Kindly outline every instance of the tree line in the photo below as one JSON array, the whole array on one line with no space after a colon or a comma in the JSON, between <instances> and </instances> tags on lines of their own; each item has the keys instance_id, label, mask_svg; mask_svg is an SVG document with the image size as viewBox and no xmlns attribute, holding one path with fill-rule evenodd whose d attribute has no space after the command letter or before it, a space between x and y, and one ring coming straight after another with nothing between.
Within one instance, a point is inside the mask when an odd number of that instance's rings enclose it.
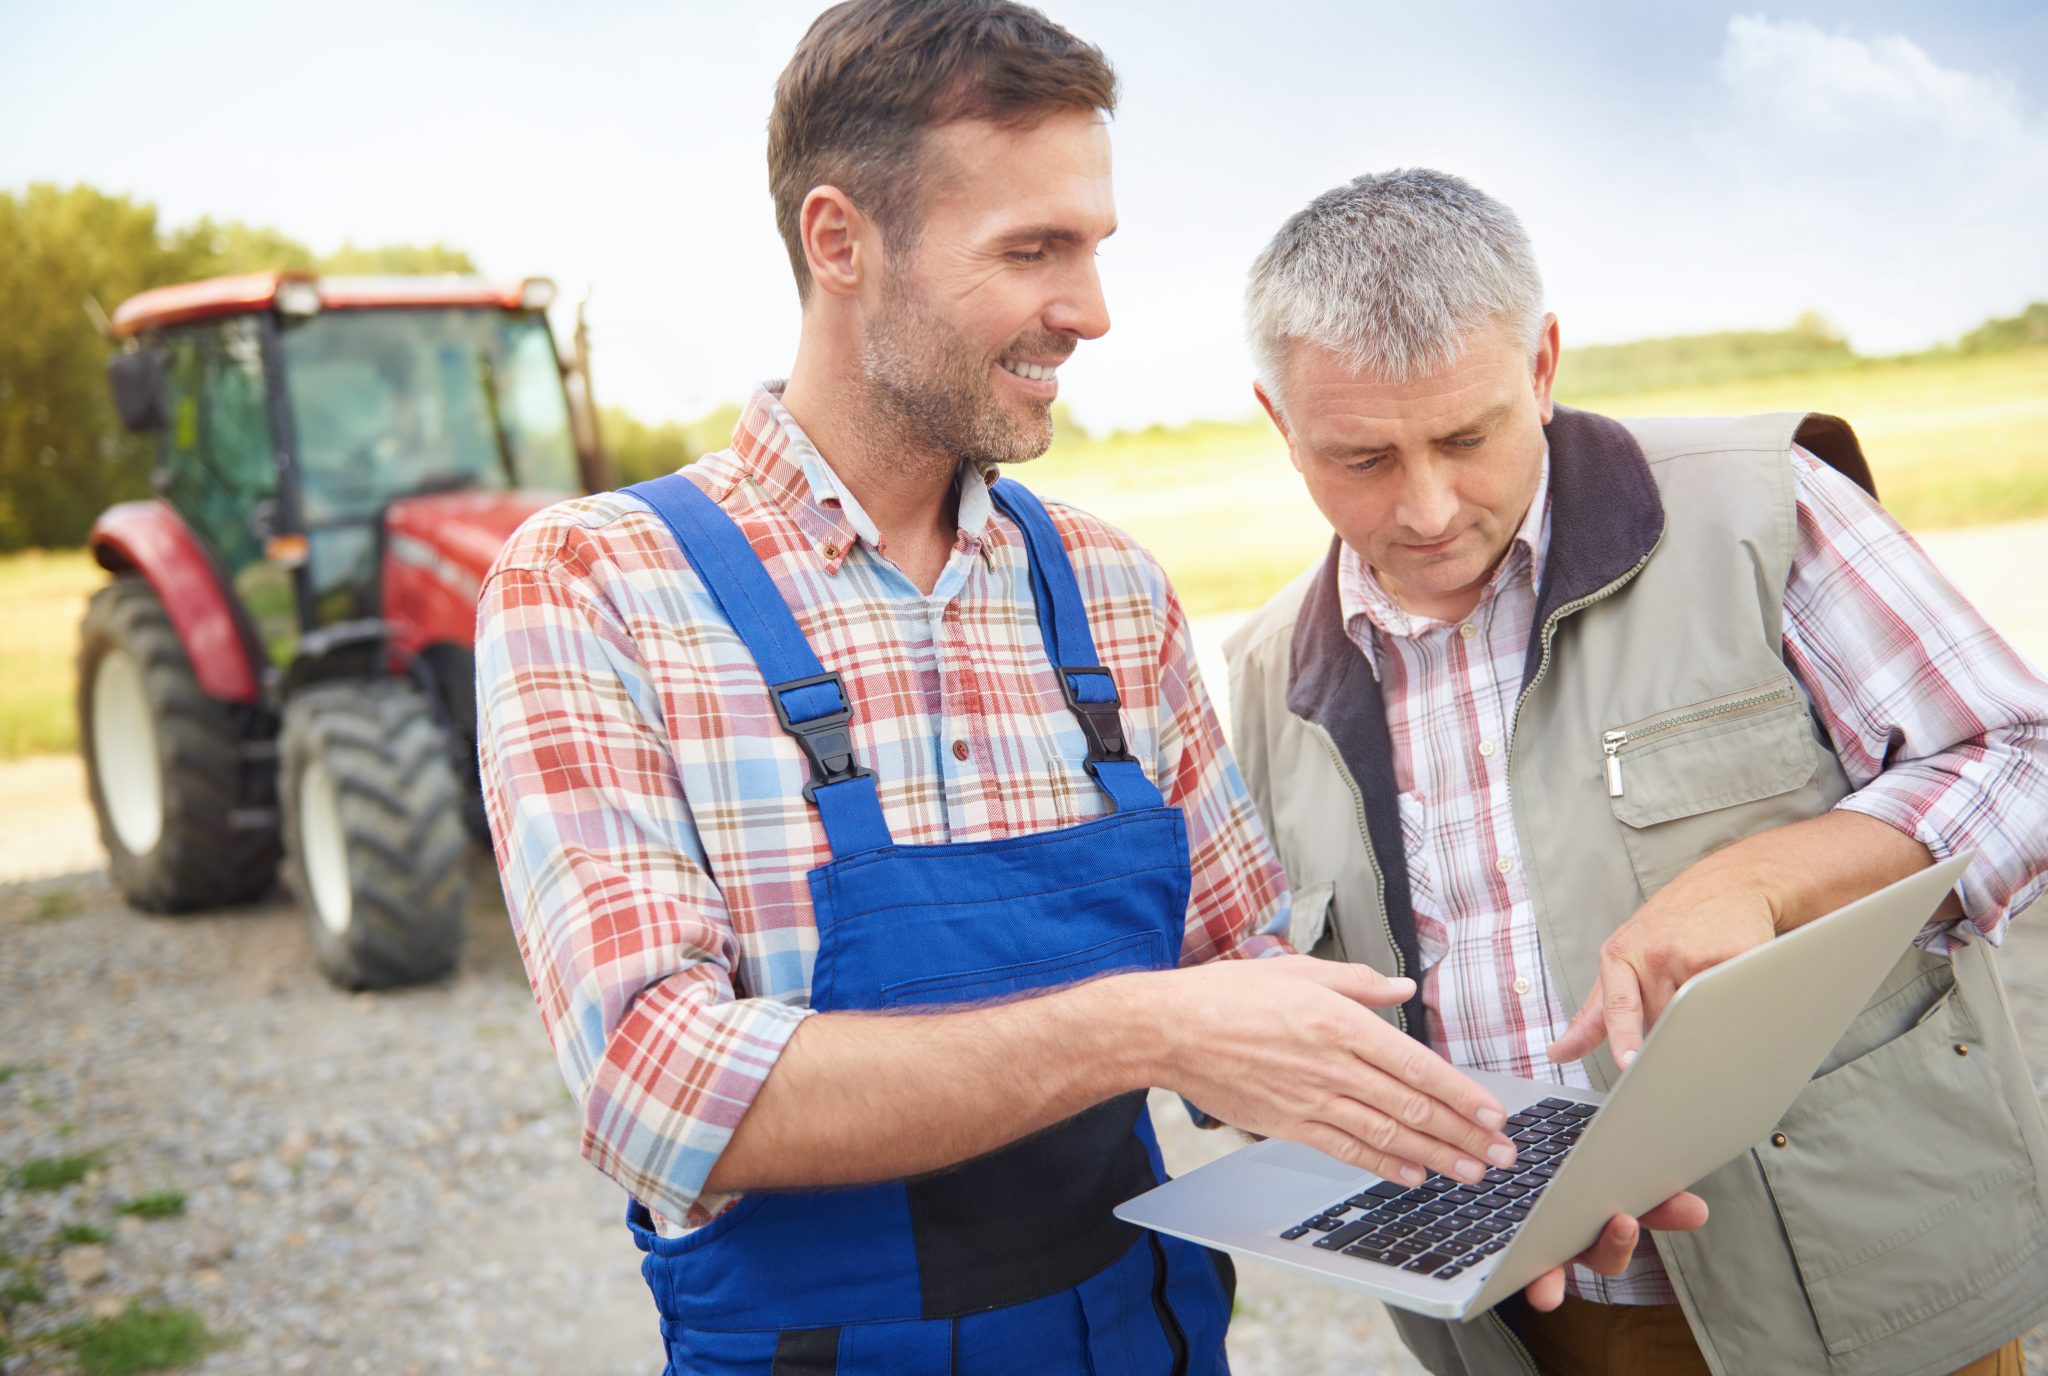
<instances>
[{"instance_id":1,"label":"tree line","mask_svg":"<svg viewBox=\"0 0 2048 1376\"><path fill-rule=\"evenodd\" d=\"M1858 355L1824 318L1807 311L1789 327L1778 331L1732 331L1604 345L1566 346L1568 386L1573 399L1842 370L1888 361ZM1921 359L1996 354L2048 344L2048 303L2029 304L2018 316L1991 319L1956 342L1906 357Z\"/></svg>"},{"instance_id":2,"label":"tree line","mask_svg":"<svg viewBox=\"0 0 2048 1376\"><path fill-rule=\"evenodd\" d=\"M204 218L185 226L165 227L153 204L83 186L31 185L19 192L0 191L0 550L80 545L97 513L113 502L147 495L154 440L127 434L115 415L104 371L109 351L85 305L90 298L109 312L128 297L149 288L229 273L293 268L321 273L475 272L469 254L442 244L360 247L350 244L323 256L274 229Z\"/></svg>"}]
</instances>

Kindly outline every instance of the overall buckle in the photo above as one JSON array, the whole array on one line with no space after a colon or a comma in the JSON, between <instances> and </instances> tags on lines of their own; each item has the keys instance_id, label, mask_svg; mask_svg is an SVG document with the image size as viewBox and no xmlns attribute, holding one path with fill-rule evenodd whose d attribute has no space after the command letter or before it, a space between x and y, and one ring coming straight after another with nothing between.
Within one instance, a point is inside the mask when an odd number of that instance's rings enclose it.
<instances>
[{"instance_id":1,"label":"overall buckle","mask_svg":"<svg viewBox=\"0 0 2048 1376\"><path fill-rule=\"evenodd\" d=\"M1129 753L1120 716L1120 701L1113 678L1107 669L1100 666L1056 666L1056 672L1067 703L1080 722L1089 745L1089 752L1084 762L1092 774L1094 765L1105 762L1137 763L1135 757ZM1072 678L1082 675L1099 675L1109 684L1110 696L1107 702L1085 702L1079 699Z\"/></svg>"},{"instance_id":2,"label":"overall buckle","mask_svg":"<svg viewBox=\"0 0 2048 1376\"><path fill-rule=\"evenodd\" d=\"M850 703L840 674L830 672L771 685L769 695L781 727L796 740L810 763L812 778L801 790L806 801L814 803L817 788L873 775L854 761L849 724L851 717ZM783 695L789 692L829 683L837 691L841 705L839 710L798 722L792 720Z\"/></svg>"}]
</instances>

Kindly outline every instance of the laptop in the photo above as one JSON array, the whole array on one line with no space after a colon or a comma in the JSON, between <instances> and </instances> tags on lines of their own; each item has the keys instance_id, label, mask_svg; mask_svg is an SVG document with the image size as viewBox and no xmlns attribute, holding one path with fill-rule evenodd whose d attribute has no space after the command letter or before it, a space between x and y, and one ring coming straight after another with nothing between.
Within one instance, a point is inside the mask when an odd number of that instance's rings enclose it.
<instances>
[{"instance_id":1,"label":"laptop","mask_svg":"<svg viewBox=\"0 0 2048 1376\"><path fill-rule=\"evenodd\" d=\"M1689 979L1657 1021L1632 1066L1607 1094L1484 1072L1465 1072L1500 1098L1520 1154L1514 1167L1490 1170L1477 1186L1433 1174L1417 1189L1391 1182L1295 1142L1258 1142L1138 1196L1114 1210L1125 1221L1232 1253L1282 1266L1431 1317L1462 1320L1483 1311L1589 1246L1612 1215L1643 1213L1739 1156L1767 1135L1968 866L1964 852Z\"/></svg>"}]
</instances>

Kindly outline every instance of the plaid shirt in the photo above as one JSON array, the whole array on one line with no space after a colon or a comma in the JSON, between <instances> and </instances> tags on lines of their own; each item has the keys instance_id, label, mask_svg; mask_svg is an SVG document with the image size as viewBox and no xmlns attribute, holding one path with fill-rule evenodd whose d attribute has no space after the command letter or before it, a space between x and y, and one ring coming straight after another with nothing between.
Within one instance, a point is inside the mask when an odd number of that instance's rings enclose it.
<instances>
[{"instance_id":1,"label":"plaid shirt","mask_svg":"<svg viewBox=\"0 0 2048 1376\"><path fill-rule=\"evenodd\" d=\"M797 745L779 728L757 667L658 518L632 499L609 493L561 503L526 523L503 551L482 590L477 641L480 759L497 860L523 959L563 1074L585 1114L584 1153L674 1229L701 1225L731 1201L703 1190L710 1171L809 1004L818 936L805 874L832 859L816 810L800 796L809 773ZM1047 661L1032 600L1024 535L989 499L989 474L961 465L957 540L932 593L925 594L891 563L874 527L769 389L753 394L731 446L685 469L744 529L825 667L845 676L857 759L875 771L884 818L902 845L997 840L1085 822L1111 809L1081 765L1087 747ZM1118 683L1131 750L1187 822L1193 878L1181 959L1186 964L1284 949L1286 887L1200 683L1182 609L1159 565L1124 534L1076 510L1053 505L1102 659Z\"/></svg>"},{"instance_id":2,"label":"plaid shirt","mask_svg":"<svg viewBox=\"0 0 2048 1376\"><path fill-rule=\"evenodd\" d=\"M1979 854L1960 890L1970 929L1997 942L2011 917L2041 893L2048 864L2039 840L2048 827L2048 685L1947 582L1886 512L1846 478L1795 448L1797 541L1783 600L1786 662L1810 695L1854 791L1837 806L1878 818L1923 842L1938 859L1973 845ZM1553 1066L1544 1055L1574 1011L1561 1003L1546 974L1510 811L1505 749L1549 541L1548 459L1535 500L1476 608L1457 624L1412 615L1395 606L1361 558L1347 548L1340 565L1340 600L1348 634L1375 667L1386 703L1432 1045L1455 1064L1587 1087L1581 1065ZM1666 1303L1676 1299L1653 1251L1643 1248L1627 1275L1608 1281L1575 1267L1574 1293L1612 1303ZM1920 943L1939 952L1969 936L1932 925Z\"/></svg>"}]
</instances>

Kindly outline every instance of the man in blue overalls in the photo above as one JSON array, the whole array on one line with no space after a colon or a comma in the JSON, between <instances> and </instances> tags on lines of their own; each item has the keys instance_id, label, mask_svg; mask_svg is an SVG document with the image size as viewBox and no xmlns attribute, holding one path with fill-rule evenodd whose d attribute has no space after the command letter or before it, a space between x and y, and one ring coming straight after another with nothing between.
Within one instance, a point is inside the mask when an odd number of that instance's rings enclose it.
<instances>
[{"instance_id":1,"label":"man in blue overalls","mask_svg":"<svg viewBox=\"0 0 2048 1376\"><path fill-rule=\"evenodd\" d=\"M651 484L558 506L521 529L486 582L479 632L481 754L499 863L537 1001L585 1120L585 1153L635 1196L629 1217L675 1373L1221 1373L1232 1282L1224 1259L1120 1224L1110 1210L1162 1177L1143 1091L1162 1085L1247 1130L1301 1140L1396 1179L1436 1170L1470 1180L1514 1157L1498 1102L1374 1014L1413 995L1413 981L1286 954L1287 895L1196 675L1184 618L1158 566L1122 534L1067 507L1047 507L996 468L1045 450L1059 363L1108 326L1093 255L1114 226L1106 123L1116 84L1099 51L1006 0L857 0L820 18L782 76L770 127L771 188L805 308L791 380L756 391L728 449Z\"/></svg>"}]
</instances>

